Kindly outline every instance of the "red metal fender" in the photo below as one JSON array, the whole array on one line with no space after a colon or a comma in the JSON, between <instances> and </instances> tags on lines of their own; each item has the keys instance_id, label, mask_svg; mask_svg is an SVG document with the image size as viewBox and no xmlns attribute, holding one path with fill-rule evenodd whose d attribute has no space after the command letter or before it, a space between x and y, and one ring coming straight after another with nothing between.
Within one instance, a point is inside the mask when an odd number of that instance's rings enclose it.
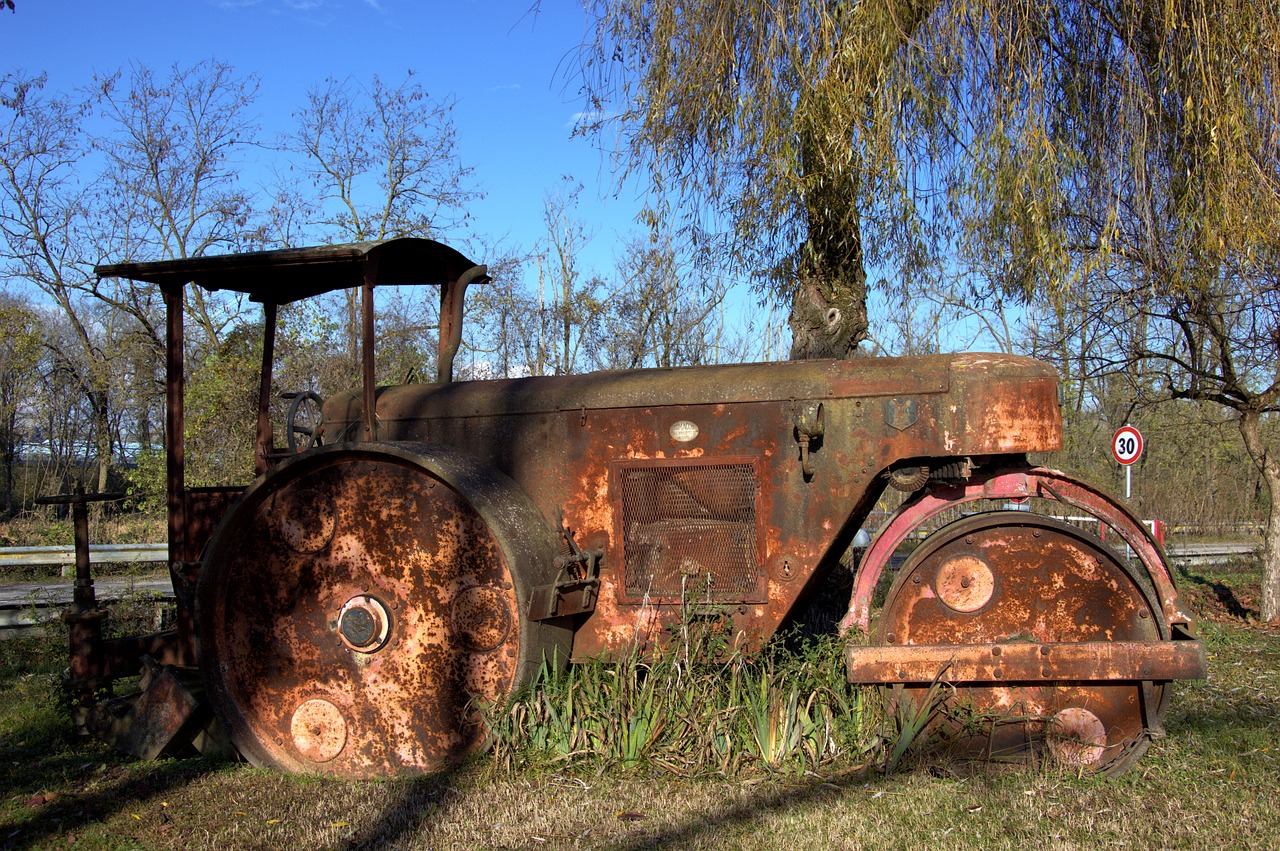
<instances>
[{"instance_id":1,"label":"red metal fender","mask_svg":"<svg viewBox=\"0 0 1280 851\"><path fill-rule=\"evenodd\" d=\"M1027 467L1000 469L977 473L961 485L937 484L922 491L907 501L874 538L861 560L851 598L850 608L839 625L842 634L856 626L869 633L872 596L883 571L895 551L919 525L946 509L981 499L1015 500L1033 497L1052 499L1089 513L1114 530L1139 558L1156 589L1167 624L1193 632L1193 618L1182 607L1171 575L1161 549L1144 525L1129 510L1109 496L1084 482L1057 470Z\"/></svg>"}]
</instances>

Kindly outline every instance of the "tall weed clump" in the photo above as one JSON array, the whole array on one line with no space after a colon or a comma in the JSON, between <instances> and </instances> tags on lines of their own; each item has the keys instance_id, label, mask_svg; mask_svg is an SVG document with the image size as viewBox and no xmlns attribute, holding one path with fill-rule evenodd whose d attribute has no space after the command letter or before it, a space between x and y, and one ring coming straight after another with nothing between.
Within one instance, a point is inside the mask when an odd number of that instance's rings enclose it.
<instances>
[{"instance_id":1,"label":"tall weed clump","mask_svg":"<svg viewBox=\"0 0 1280 851\"><path fill-rule=\"evenodd\" d=\"M506 769L522 767L637 768L646 766L683 775L774 773L797 774L871 762L879 752L879 702L873 692L845 683L842 641L831 635L810 640L794 653L776 642L754 655L731 648L725 636L689 617L664 647L643 658L637 649L617 661L587 661L562 671L545 664L532 684L503 703L483 708L497 764Z\"/></svg>"}]
</instances>

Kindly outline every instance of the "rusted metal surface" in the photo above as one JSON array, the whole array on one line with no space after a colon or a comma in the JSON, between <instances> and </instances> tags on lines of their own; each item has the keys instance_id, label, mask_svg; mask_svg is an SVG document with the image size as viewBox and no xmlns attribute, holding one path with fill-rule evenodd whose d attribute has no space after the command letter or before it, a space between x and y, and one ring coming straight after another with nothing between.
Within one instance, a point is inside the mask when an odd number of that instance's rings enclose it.
<instances>
[{"instance_id":1,"label":"rusted metal surface","mask_svg":"<svg viewBox=\"0 0 1280 851\"><path fill-rule=\"evenodd\" d=\"M179 293L188 282L210 291L222 290L243 293L255 302L282 305L340 289L358 288L363 284L369 258L376 258L378 268L376 286L428 285L443 286L467 273L475 264L453 248L429 239L405 237L387 240L339 244L214 256L200 256L154 262L107 264L96 266L95 273L100 277L120 277L157 284L167 292Z\"/></svg>"},{"instance_id":2,"label":"rusted metal surface","mask_svg":"<svg viewBox=\"0 0 1280 851\"><path fill-rule=\"evenodd\" d=\"M82 727L98 690L109 684L105 669L103 649L103 625L108 613L98 608L92 575L88 526L88 505L94 502L109 501L122 498L124 494L88 494L80 493L37 498L37 504L72 506L75 551L75 577L72 604L63 613L62 619L68 627L70 662L70 676L67 686L74 699L73 722Z\"/></svg>"},{"instance_id":3,"label":"rusted metal surface","mask_svg":"<svg viewBox=\"0 0 1280 851\"><path fill-rule=\"evenodd\" d=\"M177 676L172 666L161 667L153 664L154 670L144 677L140 693L129 698L129 709L119 717L108 711L93 712L88 726L100 738L111 743L120 750L143 759L156 759L163 755L175 755L189 744L198 726L208 721L208 711Z\"/></svg>"},{"instance_id":4,"label":"rusted metal surface","mask_svg":"<svg viewBox=\"0 0 1280 851\"><path fill-rule=\"evenodd\" d=\"M623 569L619 600L625 603L698 601L759 604L767 600L764 550L756 459L727 457L709 463L705 458L615 462L610 483Z\"/></svg>"},{"instance_id":5,"label":"rusted metal surface","mask_svg":"<svg viewBox=\"0 0 1280 851\"><path fill-rule=\"evenodd\" d=\"M272 371L274 359L278 309L275 303L267 303L263 305L264 317L264 333L260 371L258 409L254 456L255 462L255 474L262 475L269 467L271 457L275 450L273 428L269 417L270 411Z\"/></svg>"},{"instance_id":6,"label":"rusted metal surface","mask_svg":"<svg viewBox=\"0 0 1280 851\"><path fill-rule=\"evenodd\" d=\"M464 298L467 288L472 284L487 280L487 266L474 266L466 271L455 281L447 282L442 286L440 296L437 374L437 382L447 384L453 382L453 365L462 340Z\"/></svg>"},{"instance_id":7,"label":"rusted metal surface","mask_svg":"<svg viewBox=\"0 0 1280 851\"><path fill-rule=\"evenodd\" d=\"M185 535L188 527L185 511L185 492L184 407L185 389L184 366L184 313L183 309L185 279L163 288L166 317L166 409L165 430L168 531L171 564L186 559Z\"/></svg>"},{"instance_id":8,"label":"rusted metal surface","mask_svg":"<svg viewBox=\"0 0 1280 851\"><path fill-rule=\"evenodd\" d=\"M276 476L258 483L229 517L211 545L199 591L201 662L209 692L237 747L254 763L292 770L359 778L436 770L470 752L482 742L483 732L474 701L494 701L528 678L544 653L566 654L565 630L523 620L521 609L536 574L549 568L555 552L547 529L527 529L528 517L519 517L520 494L505 477L494 476L476 462L426 447L381 447L375 444L361 449L320 450L283 465Z\"/></svg>"},{"instance_id":9,"label":"rusted metal surface","mask_svg":"<svg viewBox=\"0 0 1280 851\"><path fill-rule=\"evenodd\" d=\"M378 259L376 255L366 259L363 285L361 289L361 312L362 380L362 396L363 406L366 413L364 421L364 440L369 441L377 439L377 422L375 412L375 340L374 291L378 265Z\"/></svg>"},{"instance_id":10,"label":"rusted metal surface","mask_svg":"<svg viewBox=\"0 0 1280 851\"><path fill-rule=\"evenodd\" d=\"M187 488L183 493L186 525L182 548L177 555L178 560L185 563L198 562L214 532L225 516L245 492L245 488L237 486L222 486L218 487Z\"/></svg>"},{"instance_id":11,"label":"rusted metal surface","mask_svg":"<svg viewBox=\"0 0 1280 851\"><path fill-rule=\"evenodd\" d=\"M176 648L172 664L190 666L197 665L195 610L195 591L200 575L200 560L217 526L244 492L244 487L225 487L182 488L177 495L182 507L181 513L183 528L177 543L170 541L170 571L176 602L175 622L176 634L174 639Z\"/></svg>"},{"instance_id":12,"label":"rusted metal surface","mask_svg":"<svg viewBox=\"0 0 1280 851\"><path fill-rule=\"evenodd\" d=\"M976 758L1029 759L1054 731L1061 741L1065 727L1095 729L1083 709L1105 730L1105 741L1073 752L1073 759L1094 769L1119 769L1140 754L1152 732L1161 729L1168 679L1203 676L1204 664L1198 641L1169 642L1163 613L1152 591L1098 539L1066 523L1015 510L984 513L949 524L921 544L899 571L880 614L872 641L885 646L879 674L875 676L872 649L853 651L849 659L865 661L859 678L885 683L905 683L900 698L922 704L934 676L954 683L933 715L930 728L950 736L957 751ZM978 563L993 577L985 604L972 609L969 597L953 598L947 587L957 563L967 573ZM955 645L953 677L942 645Z\"/></svg>"},{"instance_id":13,"label":"rusted metal surface","mask_svg":"<svg viewBox=\"0 0 1280 851\"><path fill-rule=\"evenodd\" d=\"M584 551L577 547L571 534L566 533L565 538L574 552L569 555L557 557L554 563L557 569L555 580L551 584L536 586L531 592L526 616L532 621L540 621L574 617L591 613L594 609L599 592L600 582L599 576L600 562L604 555L602 550Z\"/></svg>"},{"instance_id":14,"label":"rusted metal surface","mask_svg":"<svg viewBox=\"0 0 1280 851\"><path fill-rule=\"evenodd\" d=\"M1147 577L1155 586L1165 622L1193 633L1193 618L1182 606L1162 552L1144 525L1120 504L1100 491L1062 472L1045 468L997 468L980 472L961 484L939 483L905 503L885 527L881 529L861 560L849 611L841 623L841 631L856 627L868 632L874 591L895 550L923 523L949 509L978 500L1021 500L1032 497L1051 499L1089 513L1115 531L1141 561Z\"/></svg>"},{"instance_id":15,"label":"rusted metal surface","mask_svg":"<svg viewBox=\"0 0 1280 851\"><path fill-rule=\"evenodd\" d=\"M1198 640L1145 642L1119 641L1056 643L1025 642L975 645L938 644L853 646L847 652L849 682L860 683L928 683L938 678L955 683L1080 681L1084 682L1199 679L1206 675L1206 661L1203 646Z\"/></svg>"},{"instance_id":16,"label":"rusted metal surface","mask_svg":"<svg viewBox=\"0 0 1280 851\"><path fill-rule=\"evenodd\" d=\"M1055 374L1043 364L1019 357L958 355L918 358L741 365L381 388L376 403L381 436L388 441L417 440L453 446L488 460L527 488L545 517L561 517L578 532L583 548L604 550L596 611L576 630L573 653L576 660L658 644L680 617L680 599L714 608L747 646L758 646L780 626L809 586L833 568L885 483L884 470L911 459L1054 450L1062 441ZM326 434L356 439L364 416L358 392L326 400ZM745 463L755 482L713 495L719 478ZM1012 415L998 438L984 432L992 406ZM702 470L695 477L656 483L681 464ZM750 517L729 516L725 509L750 502L756 507ZM744 567L730 567L732 553L751 553ZM641 494L645 480L662 490Z\"/></svg>"},{"instance_id":17,"label":"rusted metal surface","mask_svg":"<svg viewBox=\"0 0 1280 851\"><path fill-rule=\"evenodd\" d=\"M134 676L140 673L144 667L143 659L149 659L159 666L190 667L189 655L180 644L177 629L171 629L160 632L108 639L102 642L102 663L105 676L112 679Z\"/></svg>"}]
</instances>

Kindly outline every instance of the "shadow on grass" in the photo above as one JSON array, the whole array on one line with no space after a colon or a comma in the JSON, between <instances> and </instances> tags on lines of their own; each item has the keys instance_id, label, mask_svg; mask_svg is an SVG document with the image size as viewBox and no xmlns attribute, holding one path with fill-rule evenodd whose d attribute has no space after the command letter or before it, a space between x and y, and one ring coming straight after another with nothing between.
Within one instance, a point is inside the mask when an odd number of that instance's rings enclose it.
<instances>
[{"instance_id":1,"label":"shadow on grass","mask_svg":"<svg viewBox=\"0 0 1280 851\"><path fill-rule=\"evenodd\" d=\"M714 838L727 847L732 846L732 839L725 831L735 826L748 824L767 814L782 813L792 809L838 800L855 788L859 788L870 779L884 776L869 768L837 779L812 778L800 785L791 785L764 796L754 797L748 801L725 808L718 812L693 819L686 823L643 835L631 837L610 846L618 851L640 851L646 849L662 848L703 838Z\"/></svg>"},{"instance_id":2,"label":"shadow on grass","mask_svg":"<svg viewBox=\"0 0 1280 851\"><path fill-rule=\"evenodd\" d=\"M1213 592L1219 604L1228 615L1244 620L1257 617L1259 613L1244 606L1238 599L1234 590L1223 582L1200 575L1191 573L1186 567L1179 567L1178 572L1185 581L1195 585L1201 586Z\"/></svg>"},{"instance_id":3,"label":"shadow on grass","mask_svg":"<svg viewBox=\"0 0 1280 851\"><path fill-rule=\"evenodd\" d=\"M223 763L214 760L196 759L142 763L118 753L100 742L74 735L61 690L66 642L64 634L50 637L26 636L5 639L0 651L0 691L9 703L0 714L0 816L0 849L46 846L62 835L106 820L153 797L188 784Z\"/></svg>"},{"instance_id":4,"label":"shadow on grass","mask_svg":"<svg viewBox=\"0 0 1280 851\"><path fill-rule=\"evenodd\" d=\"M102 753L88 754L69 749L62 754L42 760L21 774L17 782L5 782L0 789L8 798L19 792L24 796L31 794L31 790L49 790L57 795L46 802L33 805L34 813L30 818L19 818L0 823L0 848L11 849L45 847L54 839L111 818L127 807L136 807L157 797L168 794L229 763L211 759L190 759L138 764L113 754L107 756L107 766L114 764L120 776L97 782L92 791L65 790L68 785L77 786L73 778L86 775L93 766L102 762Z\"/></svg>"},{"instance_id":5,"label":"shadow on grass","mask_svg":"<svg viewBox=\"0 0 1280 851\"><path fill-rule=\"evenodd\" d=\"M439 818L452 795L449 783L453 775L448 772L404 781L402 793L394 802L387 806L368 828L351 837L339 847L347 851L400 847L420 834L428 819Z\"/></svg>"},{"instance_id":6,"label":"shadow on grass","mask_svg":"<svg viewBox=\"0 0 1280 851\"><path fill-rule=\"evenodd\" d=\"M789 785L774 792L692 818L684 823L609 843L608 847L617 851L634 851L703 844L733 847L736 830L759 830L758 822L763 817L839 801L867 785L893 784L902 778L904 772L885 775L869 768L860 773L832 780L813 779L801 785ZM1211 750L1174 758L1178 761L1212 768L1234 761L1256 761L1260 770L1273 771L1277 763L1270 753L1277 722L1280 718L1280 703L1251 704L1246 702L1205 711L1195 710L1182 715L1171 725L1170 736L1176 739L1195 734L1200 747L1208 746ZM926 757L915 765L936 776L967 774L996 777L1011 772L1031 771L1034 775L1035 769L984 767L980 762L931 764Z\"/></svg>"}]
</instances>

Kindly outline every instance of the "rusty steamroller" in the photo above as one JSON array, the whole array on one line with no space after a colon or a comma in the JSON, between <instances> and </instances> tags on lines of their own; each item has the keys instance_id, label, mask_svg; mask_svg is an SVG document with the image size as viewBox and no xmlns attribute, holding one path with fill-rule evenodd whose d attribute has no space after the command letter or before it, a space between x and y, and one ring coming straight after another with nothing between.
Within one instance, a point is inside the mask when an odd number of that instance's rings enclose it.
<instances>
[{"instance_id":1,"label":"rusty steamroller","mask_svg":"<svg viewBox=\"0 0 1280 851\"><path fill-rule=\"evenodd\" d=\"M474 707L528 684L540 665L660 650L690 608L747 649L760 647L843 570L842 558L887 487L906 496L862 554L838 629L863 636L846 650L849 681L880 685L900 700L922 701L932 682L948 684L930 726L968 754L995 760L1029 760L1045 752L1100 772L1124 769L1160 734L1173 680L1203 677L1206 659L1160 548L1141 523L1107 494L1064 473L1032 465L1026 456L1061 448L1058 377L1052 367L1025 357L985 354L747 364L473 381L453 381L467 287L486 283L486 269L436 241L408 239L99 267L97 273L157 284L167 304L167 470L170 561L178 612L176 629L105 641L93 599L70 614L73 682L85 727L146 758L226 740L254 765L358 779L437 771L483 746L486 735ZM262 305L265 319L254 482L245 488L188 488L183 477L183 295L189 286L242 293ZM311 391L293 394L282 436L270 417L277 308L338 289L357 290L363 307L363 385L323 401ZM436 285L441 298L436 382L377 387L374 378L374 289L388 285ZM141 690L124 698L100 699L113 680L141 674ZM904 563L890 562L901 546L918 541ZM1093 529L1060 518L1096 518Z\"/></svg>"}]
</instances>

